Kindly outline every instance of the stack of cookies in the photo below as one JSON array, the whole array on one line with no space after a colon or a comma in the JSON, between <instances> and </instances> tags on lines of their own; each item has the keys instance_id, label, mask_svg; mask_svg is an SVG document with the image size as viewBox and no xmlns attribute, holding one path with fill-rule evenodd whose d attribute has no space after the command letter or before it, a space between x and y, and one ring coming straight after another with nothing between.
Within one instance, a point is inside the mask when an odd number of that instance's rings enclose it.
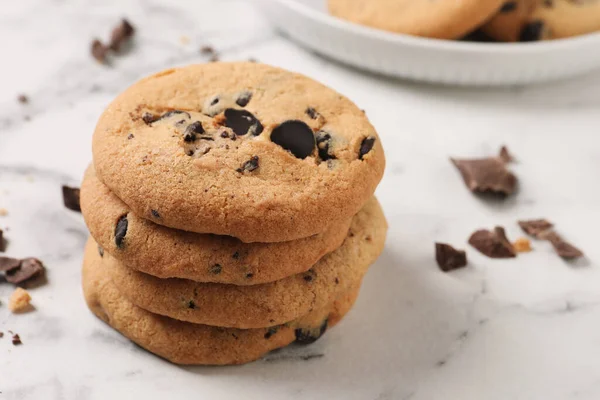
<instances>
[{"instance_id":1,"label":"stack of cookies","mask_svg":"<svg viewBox=\"0 0 600 400\"><path fill-rule=\"evenodd\" d=\"M167 70L139 81L118 97L101 116L93 138L93 165L87 169L81 191L81 208L91 234L83 263L83 290L91 312L142 347L173 362L183 364L237 364L251 361L293 342L312 343L349 312L358 294L363 276L383 249L387 227L383 213L373 194L383 174L385 159L379 138L362 111L340 94L306 77L269 66L252 63L213 63Z\"/></svg>"}]
</instances>

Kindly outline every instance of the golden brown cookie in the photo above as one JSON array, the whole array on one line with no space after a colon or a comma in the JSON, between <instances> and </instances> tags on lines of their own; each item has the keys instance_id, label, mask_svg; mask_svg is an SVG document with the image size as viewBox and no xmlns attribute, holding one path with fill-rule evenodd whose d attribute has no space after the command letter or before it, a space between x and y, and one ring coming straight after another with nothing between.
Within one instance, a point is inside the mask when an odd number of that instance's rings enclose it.
<instances>
[{"instance_id":1,"label":"golden brown cookie","mask_svg":"<svg viewBox=\"0 0 600 400\"><path fill-rule=\"evenodd\" d=\"M504 0L456 0L448 1L396 0L327 0L330 14L355 23L393 32L432 38L449 39L458 39L477 28L500 8Z\"/></svg>"},{"instance_id":2,"label":"golden brown cookie","mask_svg":"<svg viewBox=\"0 0 600 400\"><path fill-rule=\"evenodd\" d=\"M363 112L344 96L302 75L258 63L211 63L167 70L141 80L125 91L112 102L100 118L93 137L93 155L97 176L136 214L159 224L188 231L234 236L245 242L278 242L299 239L323 232L336 223L351 218L372 195L383 174L385 159L379 138Z\"/></svg>"},{"instance_id":3,"label":"golden brown cookie","mask_svg":"<svg viewBox=\"0 0 600 400\"><path fill-rule=\"evenodd\" d=\"M307 344L312 343L320 337L328 327L332 327L349 311L358 295L358 288L343 294L334 302L320 310L316 310L296 321L276 327L246 330L214 327L184 322L150 313L134 305L121 295L112 282L107 270L100 265L99 258L90 258L88 253L84 259L83 268L83 290L89 308L98 317L128 338L147 350L174 363L181 364L216 365L241 364L255 360L272 350L286 346L294 341Z\"/></svg>"},{"instance_id":4,"label":"golden brown cookie","mask_svg":"<svg viewBox=\"0 0 600 400\"><path fill-rule=\"evenodd\" d=\"M351 220L335 223L326 231L307 238L293 241L270 243L244 243L233 237L193 233L168 228L138 217L103 184L97 178L91 166L86 172L81 189L81 209L87 225L96 242L116 259L131 268L161 278L180 278L203 282L227 283L238 285L252 285L275 281L308 270L324 255L339 247L347 235ZM118 223L123 227L126 221L126 229L117 230Z\"/></svg>"},{"instance_id":5,"label":"golden brown cookie","mask_svg":"<svg viewBox=\"0 0 600 400\"><path fill-rule=\"evenodd\" d=\"M209 283L201 283L180 279L161 279L135 271L118 262L106 252L101 257L95 244L91 239L86 246L86 258L96 260L104 269L109 270L116 286L127 299L143 309L179 320L208 325L246 329L278 325L295 319L315 309L324 307L342 293L359 285L368 268L377 258L384 247L387 225L381 209L375 198L371 199L353 220L348 236L342 246L322 259L307 272L269 283L250 286L239 286Z\"/></svg>"},{"instance_id":6,"label":"golden brown cookie","mask_svg":"<svg viewBox=\"0 0 600 400\"><path fill-rule=\"evenodd\" d=\"M506 2L497 14L481 28L487 35L497 40L509 42L521 42L563 38L575 36L593 32L600 31L600 0L512 0Z\"/></svg>"}]
</instances>

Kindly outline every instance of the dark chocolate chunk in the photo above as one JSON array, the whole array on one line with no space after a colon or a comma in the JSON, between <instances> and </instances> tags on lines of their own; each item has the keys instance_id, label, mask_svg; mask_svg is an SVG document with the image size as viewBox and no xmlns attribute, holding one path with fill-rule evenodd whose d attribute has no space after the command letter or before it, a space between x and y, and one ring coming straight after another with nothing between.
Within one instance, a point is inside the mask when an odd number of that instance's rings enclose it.
<instances>
[{"instance_id":1,"label":"dark chocolate chunk","mask_svg":"<svg viewBox=\"0 0 600 400\"><path fill-rule=\"evenodd\" d=\"M441 243L435 243L436 256L436 260L438 265L442 271L446 272L465 267L467 265L467 261L466 252L462 250L458 250L451 246L447 244Z\"/></svg>"},{"instance_id":2,"label":"dark chocolate chunk","mask_svg":"<svg viewBox=\"0 0 600 400\"><path fill-rule=\"evenodd\" d=\"M269 339L275 334L278 332L278 328L276 327L272 327L268 329L264 336L265 339Z\"/></svg>"},{"instance_id":3,"label":"dark chocolate chunk","mask_svg":"<svg viewBox=\"0 0 600 400\"><path fill-rule=\"evenodd\" d=\"M193 300L189 300L188 305L187 305L189 309L195 309L196 307L195 302Z\"/></svg>"},{"instance_id":4,"label":"dark chocolate chunk","mask_svg":"<svg viewBox=\"0 0 600 400\"><path fill-rule=\"evenodd\" d=\"M236 104L241 107L245 107L250 101L252 97L252 93L248 91L243 91L245 92L240 93L236 101Z\"/></svg>"},{"instance_id":5,"label":"dark chocolate chunk","mask_svg":"<svg viewBox=\"0 0 600 400\"><path fill-rule=\"evenodd\" d=\"M33 258L26 258L21 260L18 268L6 271L6 281L15 284L19 284L24 282L40 274L44 271L44 267L40 260Z\"/></svg>"},{"instance_id":6,"label":"dark chocolate chunk","mask_svg":"<svg viewBox=\"0 0 600 400\"><path fill-rule=\"evenodd\" d=\"M258 156L254 156L249 160L247 161L239 168L236 171L240 173L249 172L251 172L259 168L259 158Z\"/></svg>"},{"instance_id":7,"label":"dark chocolate chunk","mask_svg":"<svg viewBox=\"0 0 600 400\"><path fill-rule=\"evenodd\" d=\"M252 135L257 136L264 130L263 126L254 115L247 111L228 108L224 111L225 120L225 126L231 128L236 135L241 136L245 135L249 133Z\"/></svg>"},{"instance_id":8,"label":"dark chocolate chunk","mask_svg":"<svg viewBox=\"0 0 600 400\"><path fill-rule=\"evenodd\" d=\"M158 211L153 209L152 208L151 213L154 218L160 218L160 215Z\"/></svg>"},{"instance_id":9,"label":"dark chocolate chunk","mask_svg":"<svg viewBox=\"0 0 600 400\"><path fill-rule=\"evenodd\" d=\"M472 246L483 254L491 258L513 258L517 256L515 249L506 236L504 228L498 226L494 228L494 231L484 230L479 230L472 234L468 242Z\"/></svg>"},{"instance_id":10,"label":"dark chocolate chunk","mask_svg":"<svg viewBox=\"0 0 600 400\"><path fill-rule=\"evenodd\" d=\"M187 126L187 127L184 134L184 141L189 143L195 141L197 138L197 134L201 134L205 132L205 131L200 121L196 121Z\"/></svg>"},{"instance_id":11,"label":"dark chocolate chunk","mask_svg":"<svg viewBox=\"0 0 600 400\"><path fill-rule=\"evenodd\" d=\"M144 122L148 125L149 125L158 120L160 118L158 117L149 112L145 112L141 117Z\"/></svg>"},{"instance_id":12,"label":"dark chocolate chunk","mask_svg":"<svg viewBox=\"0 0 600 400\"><path fill-rule=\"evenodd\" d=\"M124 242L128 227L128 220L127 215L122 215L119 219L116 225L115 230L115 243L118 248L123 248L124 244Z\"/></svg>"},{"instance_id":13,"label":"dark chocolate chunk","mask_svg":"<svg viewBox=\"0 0 600 400\"><path fill-rule=\"evenodd\" d=\"M473 192L483 193L488 192L505 195L513 194L516 189L517 183L517 177L507 169L504 161L498 157L491 157L483 159L450 159L460 172L467 187Z\"/></svg>"},{"instance_id":14,"label":"dark chocolate chunk","mask_svg":"<svg viewBox=\"0 0 600 400\"><path fill-rule=\"evenodd\" d=\"M214 264L214 265L210 267L210 272L216 275L220 274L222 271L222 266L219 264Z\"/></svg>"},{"instance_id":15,"label":"dark chocolate chunk","mask_svg":"<svg viewBox=\"0 0 600 400\"><path fill-rule=\"evenodd\" d=\"M103 257L104 255L104 251L103 246L102 248L99 244L97 247L98 251L98 255L99 253L100 257Z\"/></svg>"},{"instance_id":16,"label":"dark chocolate chunk","mask_svg":"<svg viewBox=\"0 0 600 400\"><path fill-rule=\"evenodd\" d=\"M22 104L27 104L29 101L28 97L26 95L22 94L19 94L17 98L18 102Z\"/></svg>"},{"instance_id":17,"label":"dark chocolate chunk","mask_svg":"<svg viewBox=\"0 0 600 400\"><path fill-rule=\"evenodd\" d=\"M544 25L543 21L538 20L532 22L525 25L521 31L519 38L520 42L528 42L541 40L543 36L544 30Z\"/></svg>"},{"instance_id":18,"label":"dark chocolate chunk","mask_svg":"<svg viewBox=\"0 0 600 400\"><path fill-rule=\"evenodd\" d=\"M14 334L12 337L12 344L16 346L21 345L22 343L21 339L19 335L20 334Z\"/></svg>"},{"instance_id":19,"label":"dark chocolate chunk","mask_svg":"<svg viewBox=\"0 0 600 400\"><path fill-rule=\"evenodd\" d=\"M547 231L541 235L540 238L548 240L553 246L558 255L563 258L568 259L573 259L583 257L584 253L579 249L567 242L559 235L553 231Z\"/></svg>"},{"instance_id":20,"label":"dark chocolate chunk","mask_svg":"<svg viewBox=\"0 0 600 400\"><path fill-rule=\"evenodd\" d=\"M499 153L499 157L506 163L509 163L514 161L514 159L513 157L508 150L506 146L502 146Z\"/></svg>"},{"instance_id":21,"label":"dark chocolate chunk","mask_svg":"<svg viewBox=\"0 0 600 400\"><path fill-rule=\"evenodd\" d=\"M309 344L313 343L319 339L323 335L327 329L328 324L328 320L326 318L319 328L307 329L299 328L295 330L296 342L302 344Z\"/></svg>"},{"instance_id":22,"label":"dark chocolate chunk","mask_svg":"<svg viewBox=\"0 0 600 400\"><path fill-rule=\"evenodd\" d=\"M4 334L1 330L0 333L0 338L3 338Z\"/></svg>"},{"instance_id":23,"label":"dark chocolate chunk","mask_svg":"<svg viewBox=\"0 0 600 400\"><path fill-rule=\"evenodd\" d=\"M135 31L134 27L130 24L128 20L122 19L119 25L114 28L111 34L111 38L109 47L113 50L118 52L123 44L128 40L134 35Z\"/></svg>"},{"instance_id":24,"label":"dark chocolate chunk","mask_svg":"<svg viewBox=\"0 0 600 400\"><path fill-rule=\"evenodd\" d=\"M304 122L297 120L291 120L283 123L276 127L272 132L270 137L271 141L277 144L283 148L291 152L296 158L304 159L312 154L315 147L315 138L312 129Z\"/></svg>"},{"instance_id":25,"label":"dark chocolate chunk","mask_svg":"<svg viewBox=\"0 0 600 400\"><path fill-rule=\"evenodd\" d=\"M501 13L506 13L511 12L517 9L517 1L508 1L504 3L500 10Z\"/></svg>"},{"instance_id":26,"label":"dark chocolate chunk","mask_svg":"<svg viewBox=\"0 0 600 400\"><path fill-rule=\"evenodd\" d=\"M316 136L316 140L318 153L319 157L322 161L326 161L330 159L336 159L336 157L329 153L331 141L331 135L323 131L319 131Z\"/></svg>"},{"instance_id":27,"label":"dark chocolate chunk","mask_svg":"<svg viewBox=\"0 0 600 400\"><path fill-rule=\"evenodd\" d=\"M7 257L0 257L0 271L9 271L17 268L20 266L21 260L13 258Z\"/></svg>"},{"instance_id":28,"label":"dark chocolate chunk","mask_svg":"<svg viewBox=\"0 0 600 400\"><path fill-rule=\"evenodd\" d=\"M62 193L64 206L68 209L73 210L71 211L81 212L80 201L80 189L63 185L62 188Z\"/></svg>"},{"instance_id":29,"label":"dark chocolate chunk","mask_svg":"<svg viewBox=\"0 0 600 400\"><path fill-rule=\"evenodd\" d=\"M109 49L108 47L103 44L100 40L96 39L94 39L91 45L91 53L94 58L100 63L105 64L107 61L107 56Z\"/></svg>"},{"instance_id":30,"label":"dark chocolate chunk","mask_svg":"<svg viewBox=\"0 0 600 400\"><path fill-rule=\"evenodd\" d=\"M313 107L308 107L305 111L306 114L312 119L316 120L320 115Z\"/></svg>"},{"instance_id":31,"label":"dark chocolate chunk","mask_svg":"<svg viewBox=\"0 0 600 400\"><path fill-rule=\"evenodd\" d=\"M359 152L359 159L362 160L365 155L371 151L373 147L375 142L375 138L373 137L366 137L368 138L364 138L361 144Z\"/></svg>"},{"instance_id":32,"label":"dark chocolate chunk","mask_svg":"<svg viewBox=\"0 0 600 400\"><path fill-rule=\"evenodd\" d=\"M519 225L524 232L529 235L539 239L543 233L550 230L554 225L550 222L545 219L538 219L534 220L526 220L518 221Z\"/></svg>"}]
</instances>

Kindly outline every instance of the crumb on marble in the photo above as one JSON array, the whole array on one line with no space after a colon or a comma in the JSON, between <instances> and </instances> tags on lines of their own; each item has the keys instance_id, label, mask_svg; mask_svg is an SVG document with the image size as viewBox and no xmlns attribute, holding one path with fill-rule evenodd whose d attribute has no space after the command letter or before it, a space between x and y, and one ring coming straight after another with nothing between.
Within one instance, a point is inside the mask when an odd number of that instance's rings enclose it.
<instances>
[{"instance_id":1,"label":"crumb on marble","mask_svg":"<svg viewBox=\"0 0 600 400\"><path fill-rule=\"evenodd\" d=\"M519 253L532 251L531 243L529 239L522 237L516 240L513 244L514 249Z\"/></svg>"},{"instance_id":2,"label":"crumb on marble","mask_svg":"<svg viewBox=\"0 0 600 400\"><path fill-rule=\"evenodd\" d=\"M5 208L0 208L0 216L7 216L8 214L8 210Z\"/></svg>"},{"instance_id":3,"label":"crumb on marble","mask_svg":"<svg viewBox=\"0 0 600 400\"><path fill-rule=\"evenodd\" d=\"M12 344L15 346L21 345L22 343L21 339L19 335L20 334L13 334L12 339Z\"/></svg>"},{"instance_id":4,"label":"crumb on marble","mask_svg":"<svg viewBox=\"0 0 600 400\"><path fill-rule=\"evenodd\" d=\"M182 35L179 39L180 44L185 45L189 44L190 42L190 38L188 36Z\"/></svg>"},{"instance_id":5,"label":"crumb on marble","mask_svg":"<svg viewBox=\"0 0 600 400\"><path fill-rule=\"evenodd\" d=\"M19 94L17 98L18 102L22 104L27 104L29 101L28 97L24 94Z\"/></svg>"},{"instance_id":6,"label":"crumb on marble","mask_svg":"<svg viewBox=\"0 0 600 400\"><path fill-rule=\"evenodd\" d=\"M25 289L18 287L11 296L9 300L8 306L11 312L16 313L20 313L26 311L31 307L30 303L31 301L31 297L29 293Z\"/></svg>"}]
</instances>

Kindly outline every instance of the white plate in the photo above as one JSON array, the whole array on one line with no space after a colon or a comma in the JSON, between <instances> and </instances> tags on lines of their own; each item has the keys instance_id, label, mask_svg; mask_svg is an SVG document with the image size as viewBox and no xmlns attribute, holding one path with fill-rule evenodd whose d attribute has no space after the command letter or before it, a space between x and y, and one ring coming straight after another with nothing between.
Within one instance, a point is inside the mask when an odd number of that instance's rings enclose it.
<instances>
[{"instance_id":1,"label":"white plate","mask_svg":"<svg viewBox=\"0 0 600 400\"><path fill-rule=\"evenodd\" d=\"M600 67L600 33L589 34L573 38L542 42L528 43L479 43L422 38L382 31L347 22L327 14L326 0L257 0L269 20L280 30L297 42L323 55L347 64L377 73L398 77L440 83L474 85L494 85L527 84L568 77L587 72Z\"/></svg>"}]
</instances>

